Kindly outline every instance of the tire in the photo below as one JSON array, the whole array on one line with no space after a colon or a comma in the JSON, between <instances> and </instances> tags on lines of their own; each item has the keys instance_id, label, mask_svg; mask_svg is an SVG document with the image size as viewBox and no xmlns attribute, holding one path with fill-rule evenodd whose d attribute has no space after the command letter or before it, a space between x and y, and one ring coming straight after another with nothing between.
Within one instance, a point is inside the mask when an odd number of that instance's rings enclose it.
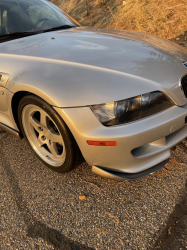
<instances>
[{"instance_id":1,"label":"tire","mask_svg":"<svg viewBox=\"0 0 187 250\"><path fill-rule=\"evenodd\" d=\"M62 173L66 173L73 169L77 165L77 161L76 157L79 150L77 145L70 131L67 126L64 122L52 107L47 103L38 97L33 95L27 95L23 97L19 103L18 110L18 118L19 122L22 132L28 143L34 152L37 156L47 167L56 172Z\"/></svg>"}]
</instances>

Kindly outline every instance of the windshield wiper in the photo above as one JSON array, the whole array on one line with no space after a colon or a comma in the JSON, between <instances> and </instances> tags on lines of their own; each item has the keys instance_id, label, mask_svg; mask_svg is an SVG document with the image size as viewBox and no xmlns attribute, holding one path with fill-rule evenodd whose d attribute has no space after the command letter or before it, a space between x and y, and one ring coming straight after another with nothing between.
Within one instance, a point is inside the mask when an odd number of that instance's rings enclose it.
<instances>
[{"instance_id":1,"label":"windshield wiper","mask_svg":"<svg viewBox=\"0 0 187 250\"><path fill-rule=\"evenodd\" d=\"M65 29L74 28L72 27L76 27L78 26L68 25L61 25L63 26L59 26L44 30L43 31L42 33L53 31L58 30Z\"/></svg>"},{"instance_id":2,"label":"windshield wiper","mask_svg":"<svg viewBox=\"0 0 187 250\"><path fill-rule=\"evenodd\" d=\"M9 38L7 39L11 38L9 39L16 37L24 36L28 36L38 34L42 32L40 31L41 32L37 31L33 32L35 31L26 31L24 32L17 32L9 34L8 34L1 36L0 35L0 39L2 39L6 38L4 39Z\"/></svg>"},{"instance_id":3,"label":"windshield wiper","mask_svg":"<svg viewBox=\"0 0 187 250\"><path fill-rule=\"evenodd\" d=\"M73 25L72 26L70 25L61 25L63 26L59 26L48 29L43 30L33 31L17 32L13 33L4 35L2 36L0 36L0 40L4 40L4 39L6 40L13 39L21 37L34 35L47 32L58 30L65 29L73 28L74 27L78 27Z\"/></svg>"}]
</instances>

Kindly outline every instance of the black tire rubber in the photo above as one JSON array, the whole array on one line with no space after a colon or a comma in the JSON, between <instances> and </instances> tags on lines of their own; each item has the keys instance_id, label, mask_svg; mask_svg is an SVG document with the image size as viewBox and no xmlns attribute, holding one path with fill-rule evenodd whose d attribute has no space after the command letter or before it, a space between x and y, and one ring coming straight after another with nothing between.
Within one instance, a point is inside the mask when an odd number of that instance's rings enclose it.
<instances>
[{"instance_id":1,"label":"black tire rubber","mask_svg":"<svg viewBox=\"0 0 187 250\"><path fill-rule=\"evenodd\" d=\"M66 173L70 171L75 167L82 162L83 162L83 158L81 153L75 140L69 129L65 123L53 108L47 103L43 100L36 96L32 95L26 95L20 100L18 108L18 118L20 127L23 134L28 143L35 154L40 160L42 163L52 170L56 172L62 173ZM42 109L53 119L57 126L63 138L65 144L66 150L66 157L65 161L62 165L58 167L54 167L45 162L35 151L32 147L28 140L23 127L22 122L22 111L25 106L30 104L34 104Z\"/></svg>"}]
</instances>

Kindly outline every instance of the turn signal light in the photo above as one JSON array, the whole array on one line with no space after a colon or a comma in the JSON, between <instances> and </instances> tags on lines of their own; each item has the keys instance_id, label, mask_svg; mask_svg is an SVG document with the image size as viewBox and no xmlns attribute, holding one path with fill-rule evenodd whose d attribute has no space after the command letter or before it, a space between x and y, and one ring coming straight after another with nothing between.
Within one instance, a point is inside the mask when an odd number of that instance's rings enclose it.
<instances>
[{"instance_id":1,"label":"turn signal light","mask_svg":"<svg viewBox=\"0 0 187 250\"><path fill-rule=\"evenodd\" d=\"M117 142L115 141L93 141L89 140L87 141L88 145L97 146L116 146L117 144Z\"/></svg>"}]
</instances>

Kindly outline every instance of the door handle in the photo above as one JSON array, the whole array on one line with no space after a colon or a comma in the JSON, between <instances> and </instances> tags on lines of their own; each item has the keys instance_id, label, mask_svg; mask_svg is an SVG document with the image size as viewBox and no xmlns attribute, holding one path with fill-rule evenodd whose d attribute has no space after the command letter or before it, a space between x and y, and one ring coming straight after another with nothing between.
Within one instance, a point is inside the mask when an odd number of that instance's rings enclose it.
<instances>
[{"instance_id":1,"label":"door handle","mask_svg":"<svg viewBox=\"0 0 187 250\"><path fill-rule=\"evenodd\" d=\"M9 75L5 73L1 73L0 71L0 85L1 87L5 87L7 82L9 78Z\"/></svg>"}]
</instances>

